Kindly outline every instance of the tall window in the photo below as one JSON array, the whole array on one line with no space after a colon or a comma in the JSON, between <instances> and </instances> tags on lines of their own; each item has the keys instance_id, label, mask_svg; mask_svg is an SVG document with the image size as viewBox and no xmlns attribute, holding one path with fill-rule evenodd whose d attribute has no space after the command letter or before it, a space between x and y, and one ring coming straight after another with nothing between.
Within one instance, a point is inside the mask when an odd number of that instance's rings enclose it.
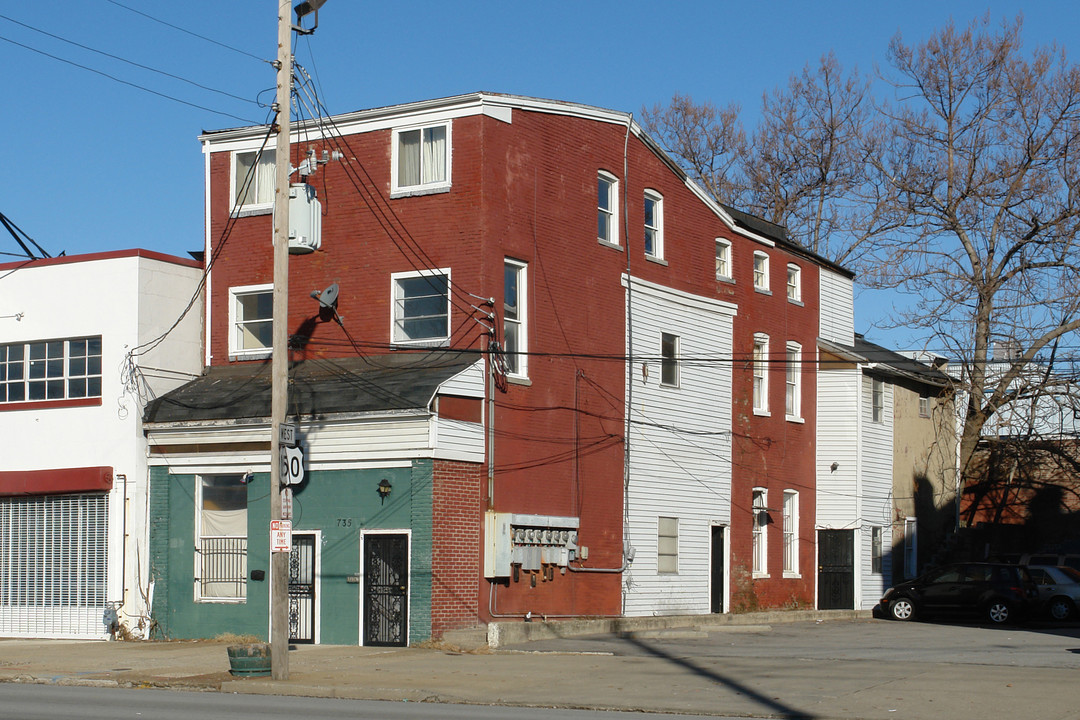
<instances>
[{"instance_id":1,"label":"tall window","mask_svg":"<svg viewBox=\"0 0 1080 720\"><path fill-rule=\"evenodd\" d=\"M672 517L659 517L657 535L657 572L662 573L678 573L678 556L679 544L678 539L679 527L678 518Z\"/></svg>"},{"instance_id":2,"label":"tall window","mask_svg":"<svg viewBox=\"0 0 1080 720\"><path fill-rule=\"evenodd\" d=\"M884 382L879 379L872 379L872 387L871 392L872 398L872 421L876 423L884 423Z\"/></svg>"},{"instance_id":3,"label":"tall window","mask_svg":"<svg viewBox=\"0 0 1080 720\"><path fill-rule=\"evenodd\" d=\"M679 386L679 337L673 334L661 333L661 384L669 386Z\"/></svg>"},{"instance_id":4,"label":"tall window","mask_svg":"<svg viewBox=\"0 0 1080 720\"><path fill-rule=\"evenodd\" d=\"M788 300L794 302L801 302L801 269L796 265L790 263L787 267L787 286L786 288Z\"/></svg>"},{"instance_id":5,"label":"tall window","mask_svg":"<svg viewBox=\"0 0 1080 720\"><path fill-rule=\"evenodd\" d=\"M652 191L646 191L644 198L644 232L645 254L650 257L663 258L663 225L662 196Z\"/></svg>"},{"instance_id":6,"label":"tall window","mask_svg":"<svg viewBox=\"0 0 1080 720\"><path fill-rule=\"evenodd\" d=\"M232 197L236 208L271 207L273 203L275 184L275 151L264 149L260 155L259 151L251 151L237 152L233 154Z\"/></svg>"},{"instance_id":7,"label":"tall window","mask_svg":"<svg viewBox=\"0 0 1080 720\"><path fill-rule=\"evenodd\" d=\"M756 290L765 291L769 291L769 258L766 253L759 251L755 251L753 258L753 276L754 286Z\"/></svg>"},{"instance_id":8,"label":"tall window","mask_svg":"<svg viewBox=\"0 0 1080 720\"><path fill-rule=\"evenodd\" d=\"M881 574L882 570L883 538L883 528L879 526L875 526L871 528L871 558L872 572L876 574Z\"/></svg>"},{"instance_id":9,"label":"tall window","mask_svg":"<svg viewBox=\"0 0 1080 720\"><path fill-rule=\"evenodd\" d=\"M912 517L907 517L904 522L904 572L905 578L911 578L916 576L918 571L917 552L917 525L916 518Z\"/></svg>"},{"instance_id":10,"label":"tall window","mask_svg":"<svg viewBox=\"0 0 1080 720\"><path fill-rule=\"evenodd\" d=\"M598 226L597 231L598 241L619 245L618 228L618 180L612 175L601 170L598 174L598 195L597 199L598 215Z\"/></svg>"},{"instance_id":11,"label":"tall window","mask_svg":"<svg viewBox=\"0 0 1080 720\"><path fill-rule=\"evenodd\" d=\"M527 265L507 258L504 262L504 308L503 321L505 353L509 374L519 376L527 376L527 330L526 321Z\"/></svg>"},{"instance_id":12,"label":"tall window","mask_svg":"<svg viewBox=\"0 0 1080 720\"><path fill-rule=\"evenodd\" d=\"M272 348L273 285L259 285L231 288L230 323L232 330L230 338L230 355L236 356L249 355L266 355Z\"/></svg>"},{"instance_id":13,"label":"tall window","mask_svg":"<svg viewBox=\"0 0 1080 720\"><path fill-rule=\"evenodd\" d=\"M420 191L450 187L450 125L445 123L427 127L398 130L394 131L394 191Z\"/></svg>"},{"instance_id":14,"label":"tall window","mask_svg":"<svg viewBox=\"0 0 1080 720\"><path fill-rule=\"evenodd\" d=\"M786 349L786 377L785 400L785 412L787 419L801 419L801 346L796 343L788 343Z\"/></svg>"},{"instance_id":15,"label":"tall window","mask_svg":"<svg viewBox=\"0 0 1080 720\"><path fill-rule=\"evenodd\" d=\"M198 483L196 526L196 587L197 599L218 601L243 600L246 596L248 520L247 515L247 487L241 475L200 476Z\"/></svg>"},{"instance_id":16,"label":"tall window","mask_svg":"<svg viewBox=\"0 0 1080 720\"><path fill-rule=\"evenodd\" d=\"M753 410L759 414L766 414L768 410L768 351L769 345L768 336L761 334L755 335L752 356L753 388Z\"/></svg>"},{"instance_id":17,"label":"tall window","mask_svg":"<svg viewBox=\"0 0 1080 720\"><path fill-rule=\"evenodd\" d=\"M450 279L448 270L425 271L393 274L392 279L393 307L391 342L398 343L438 344L449 339L449 319L450 305L449 301Z\"/></svg>"},{"instance_id":18,"label":"tall window","mask_svg":"<svg viewBox=\"0 0 1080 720\"><path fill-rule=\"evenodd\" d=\"M931 398L926 396L920 396L918 399L918 407L919 417L928 418L931 416Z\"/></svg>"},{"instance_id":19,"label":"tall window","mask_svg":"<svg viewBox=\"0 0 1080 720\"><path fill-rule=\"evenodd\" d=\"M752 576L759 577L767 575L767 535L766 531L768 522L767 497L767 491L762 488L755 488L752 493Z\"/></svg>"},{"instance_id":20,"label":"tall window","mask_svg":"<svg viewBox=\"0 0 1080 720\"><path fill-rule=\"evenodd\" d=\"M717 280L732 280L731 242L725 240L717 239L715 243L715 272Z\"/></svg>"},{"instance_id":21,"label":"tall window","mask_svg":"<svg viewBox=\"0 0 1080 720\"><path fill-rule=\"evenodd\" d=\"M0 345L0 404L16 402L98 398L102 395L101 336Z\"/></svg>"},{"instance_id":22,"label":"tall window","mask_svg":"<svg viewBox=\"0 0 1080 720\"><path fill-rule=\"evenodd\" d=\"M783 572L787 575L797 575L799 571L798 544L799 496L797 492L785 490L783 494L783 564Z\"/></svg>"}]
</instances>

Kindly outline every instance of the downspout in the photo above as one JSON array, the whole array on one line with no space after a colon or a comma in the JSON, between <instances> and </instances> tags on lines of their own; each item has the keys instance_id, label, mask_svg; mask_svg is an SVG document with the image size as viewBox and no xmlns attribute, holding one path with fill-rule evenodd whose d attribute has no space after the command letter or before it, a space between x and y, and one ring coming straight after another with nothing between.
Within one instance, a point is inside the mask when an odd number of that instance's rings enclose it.
<instances>
[{"instance_id":1,"label":"downspout","mask_svg":"<svg viewBox=\"0 0 1080 720\"><path fill-rule=\"evenodd\" d=\"M488 352L485 353L487 370L486 376L487 412L487 478L488 492L487 504L488 510L493 510L494 506L494 412L495 408L494 399L494 365L491 350L491 336L489 335L486 342Z\"/></svg>"}]
</instances>

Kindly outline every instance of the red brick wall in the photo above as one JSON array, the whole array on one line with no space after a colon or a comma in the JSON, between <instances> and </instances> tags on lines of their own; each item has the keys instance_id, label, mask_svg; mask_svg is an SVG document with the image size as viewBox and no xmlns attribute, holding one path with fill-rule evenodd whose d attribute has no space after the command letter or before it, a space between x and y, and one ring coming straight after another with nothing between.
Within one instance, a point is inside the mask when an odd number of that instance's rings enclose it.
<instances>
[{"instance_id":1,"label":"red brick wall","mask_svg":"<svg viewBox=\"0 0 1080 720\"><path fill-rule=\"evenodd\" d=\"M432 590L431 609L433 637L440 637L447 630L473 627L479 624L479 615L476 580L480 571L483 516L482 511L481 484L484 480L483 466L475 463L435 460L433 471L433 505Z\"/></svg>"}]
</instances>

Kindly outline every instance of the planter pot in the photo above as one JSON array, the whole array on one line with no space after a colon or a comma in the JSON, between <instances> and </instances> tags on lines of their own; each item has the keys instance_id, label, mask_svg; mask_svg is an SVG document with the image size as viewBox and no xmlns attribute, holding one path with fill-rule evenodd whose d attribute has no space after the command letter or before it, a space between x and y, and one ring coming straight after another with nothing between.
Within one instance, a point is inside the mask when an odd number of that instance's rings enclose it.
<instances>
[{"instance_id":1,"label":"planter pot","mask_svg":"<svg viewBox=\"0 0 1080 720\"><path fill-rule=\"evenodd\" d=\"M235 676L252 677L267 676L271 675L271 657L269 644L263 643L251 643L239 645L229 646L227 650L230 664L230 673Z\"/></svg>"}]
</instances>

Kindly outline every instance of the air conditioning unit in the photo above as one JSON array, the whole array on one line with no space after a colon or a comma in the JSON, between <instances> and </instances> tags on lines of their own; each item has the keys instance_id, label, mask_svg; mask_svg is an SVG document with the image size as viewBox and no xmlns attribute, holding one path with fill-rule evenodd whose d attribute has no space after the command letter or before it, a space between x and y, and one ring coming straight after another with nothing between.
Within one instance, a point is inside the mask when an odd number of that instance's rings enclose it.
<instances>
[{"instance_id":1,"label":"air conditioning unit","mask_svg":"<svg viewBox=\"0 0 1080 720\"><path fill-rule=\"evenodd\" d=\"M305 183L290 184L289 197L289 254L307 254L319 249L321 245L321 204L317 198L315 187Z\"/></svg>"}]
</instances>

